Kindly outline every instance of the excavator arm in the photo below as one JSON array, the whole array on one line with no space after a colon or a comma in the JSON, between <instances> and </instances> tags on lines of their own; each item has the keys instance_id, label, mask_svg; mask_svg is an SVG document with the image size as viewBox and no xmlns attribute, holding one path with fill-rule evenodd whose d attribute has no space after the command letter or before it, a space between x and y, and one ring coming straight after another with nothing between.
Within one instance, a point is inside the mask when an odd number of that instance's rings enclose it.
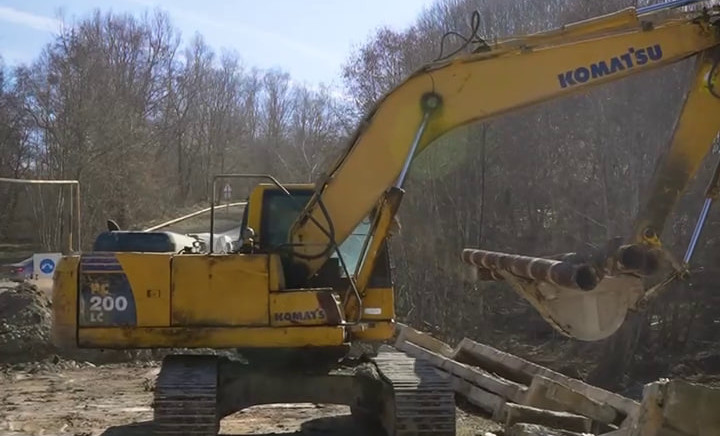
<instances>
[{"instance_id":1,"label":"excavator arm","mask_svg":"<svg viewBox=\"0 0 720 436\"><path fill-rule=\"evenodd\" d=\"M646 198L646 204L637 217L634 227L634 238L636 242L643 242L655 246L660 246L659 238L663 231L667 219L677 201L709 152L720 128L720 89L716 89L715 83L720 52L716 50L709 50L701 53L696 60L695 73L675 127L670 147L660 164L650 191Z\"/></svg>"},{"instance_id":2,"label":"excavator arm","mask_svg":"<svg viewBox=\"0 0 720 436\"><path fill-rule=\"evenodd\" d=\"M364 119L351 143L325 176L317 182L315 193L292 227L288 235L293 248L291 274L301 281L313 275L352 231L391 191L401 190L409 167L414 157L441 136L463 125L492 118L549 100L585 91L594 87L696 57L696 71L678 120L670 148L662 161L649 197L635 224L634 241L656 246L668 215L706 155L720 127L720 102L712 88L720 36L716 23L717 11L707 9L702 12L677 14L671 18L664 18L658 13L640 14L632 7L619 12L536 34L502 41L482 51L425 66L387 94ZM506 277L556 328L571 336L589 340L604 338L618 328L628 308L638 301L640 291L620 295L618 289L642 289L637 283L620 282L579 295L572 289L554 287L539 298L533 284ZM584 304L589 308L585 312L574 309ZM385 238L385 234L376 234L373 238Z\"/></svg>"}]
</instances>

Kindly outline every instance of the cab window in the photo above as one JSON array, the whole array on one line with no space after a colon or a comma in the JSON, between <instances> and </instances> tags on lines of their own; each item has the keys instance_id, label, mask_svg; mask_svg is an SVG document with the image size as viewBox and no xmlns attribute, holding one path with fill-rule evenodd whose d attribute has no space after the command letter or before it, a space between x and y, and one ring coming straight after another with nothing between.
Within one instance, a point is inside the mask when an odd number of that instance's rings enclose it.
<instances>
[{"instance_id":1,"label":"cab window","mask_svg":"<svg viewBox=\"0 0 720 436\"><path fill-rule=\"evenodd\" d=\"M264 249L272 249L277 248L288 242L288 235L290 228L298 216L313 194L313 189L303 190L294 190L290 191L292 198L280 190L272 189L264 190L263 197L263 204L261 224L260 240Z\"/></svg>"}]
</instances>

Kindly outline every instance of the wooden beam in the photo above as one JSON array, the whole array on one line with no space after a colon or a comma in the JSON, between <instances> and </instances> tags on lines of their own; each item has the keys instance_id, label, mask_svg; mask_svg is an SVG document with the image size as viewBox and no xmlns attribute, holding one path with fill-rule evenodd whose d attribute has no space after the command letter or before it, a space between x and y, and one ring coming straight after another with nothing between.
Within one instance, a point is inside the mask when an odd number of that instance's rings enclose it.
<instances>
[{"instance_id":1,"label":"wooden beam","mask_svg":"<svg viewBox=\"0 0 720 436\"><path fill-rule=\"evenodd\" d=\"M623 396L586 383L533 363L521 358L480 343L464 338L457 346L452 357L459 362L481 367L506 379L520 383L530 385L534 376L539 375L563 384L587 397L600 403L605 403L611 406L626 416L634 416L639 409L639 403L629 398Z\"/></svg>"},{"instance_id":2,"label":"wooden beam","mask_svg":"<svg viewBox=\"0 0 720 436\"><path fill-rule=\"evenodd\" d=\"M413 343L433 352L446 357L450 357L453 352L453 348L441 341L426 333L418 331L407 325L398 322L396 325L400 332L396 341L396 349L398 343L409 342Z\"/></svg>"},{"instance_id":3,"label":"wooden beam","mask_svg":"<svg viewBox=\"0 0 720 436\"><path fill-rule=\"evenodd\" d=\"M586 416L604 424L620 424L618 412L612 407L606 404L593 400L582 393L570 388L564 384L540 375L535 375L525 397L524 405L558 411L566 411Z\"/></svg>"},{"instance_id":4,"label":"wooden beam","mask_svg":"<svg viewBox=\"0 0 720 436\"><path fill-rule=\"evenodd\" d=\"M445 373L451 380L453 388L456 392L464 397L472 404L480 408L489 413L494 421L500 422L505 414L504 409L506 402L504 398L484 390L457 376Z\"/></svg>"},{"instance_id":5,"label":"wooden beam","mask_svg":"<svg viewBox=\"0 0 720 436\"><path fill-rule=\"evenodd\" d=\"M514 425L519 423L532 424L538 424L544 426L579 432L590 433L592 426L592 420L586 417L566 412L561 412L553 411L515 404L510 403L505 405L506 415L505 424L506 428L510 428Z\"/></svg>"},{"instance_id":6,"label":"wooden beam","mask_svg":"<svg viewBox=\"0 0 720 436\"><path fill-rule=\"evenodd\" d=\"M524 394L527 389L526 387L508 380L497 377L483 370L471 367L465 364L457 362L433 352L411 343L405 342L396 344L396 348L415 358L426 360L438 368L467 381L485 390L500 396L514 402L521 403L524 398Z\"/></svg>"}]
</instances>

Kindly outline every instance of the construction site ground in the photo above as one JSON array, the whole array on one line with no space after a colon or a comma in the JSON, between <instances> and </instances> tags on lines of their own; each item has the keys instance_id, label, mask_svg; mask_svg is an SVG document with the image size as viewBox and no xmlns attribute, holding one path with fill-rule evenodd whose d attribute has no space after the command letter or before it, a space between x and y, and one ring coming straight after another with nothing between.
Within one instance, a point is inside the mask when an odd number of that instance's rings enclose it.
<instances>
[{"instance_id":1,"label":"construction site ground","mask_svg":"<svg viewBox=\"0 0 720 436\"><path fill-rule=\"evenodd\" d=\"M71 362L63 362L58 365L47 363L44 368L38 370L39 364L15 365L16 369L5 368L0 379L0 435L88 435L124 436L149 434L151 418L152 382L159 369L156 362L113 364L93 366ZM221 435L360 435L347 407L334 405L294 404L279 404L253 407L222 420ZM498 429L498 424L458 409L458 435L473 435Z\"/></svg>"}]
</instances>

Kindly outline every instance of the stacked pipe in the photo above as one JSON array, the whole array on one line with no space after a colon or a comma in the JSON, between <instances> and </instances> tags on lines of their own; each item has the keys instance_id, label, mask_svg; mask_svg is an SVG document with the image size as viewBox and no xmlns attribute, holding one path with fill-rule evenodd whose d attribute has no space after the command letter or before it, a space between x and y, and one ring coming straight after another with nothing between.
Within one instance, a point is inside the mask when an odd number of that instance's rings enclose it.
<instances>
[{"instance_id":1,"label":"stacked pipe","mask_svg":"<svg viewBox=\"0 0 720 436\"><path fill-rule=\"evenodd\" d=\"M502 270L522 278L548 282L560 286L586 290L592 290L598 284L598 275L590 265L572 263L564 261L496 252L476 249L464 249L462 253L462 261L477 267L480 271L480 277L496 280L500 275L495 271Z\"/></svg>"},{"instance_id":2,"label":"stacked pipe","mask_svg":"<svg viewBox=\"0 0 720 436\"><path fill-rule=\"evenodd\" d=\"M550 283L558 286L589 291L595 288L605 273L612 273L633 274L641 276L648 276L653 274L659 269L660 261L660 251L656 249L639 244L631 244L618 247L616 251L607 257L611 259L610 265L606 265L604 269L599 263L587 261L584 257L574 253L569 253L548 258L536 257L467 248L462 251L462 262L475 266L478 270L480 280L487 281L501 281L505 279L498 271L503 271L524 279Z\"/></svg>"},{"instance_id":3,"label":"stacked pipe","mask_svg":"<svg viewBox=\"0 0 720 436\"><path fill-rule=\"evenodd\" d=\"M659 249L650 247L642 244L632 244L619 247L615 257L615 266L618 271L622 273L631 273L643 276L649 276L655 274L660 267L661 253Z\"/></svg>"}]
</instances>

